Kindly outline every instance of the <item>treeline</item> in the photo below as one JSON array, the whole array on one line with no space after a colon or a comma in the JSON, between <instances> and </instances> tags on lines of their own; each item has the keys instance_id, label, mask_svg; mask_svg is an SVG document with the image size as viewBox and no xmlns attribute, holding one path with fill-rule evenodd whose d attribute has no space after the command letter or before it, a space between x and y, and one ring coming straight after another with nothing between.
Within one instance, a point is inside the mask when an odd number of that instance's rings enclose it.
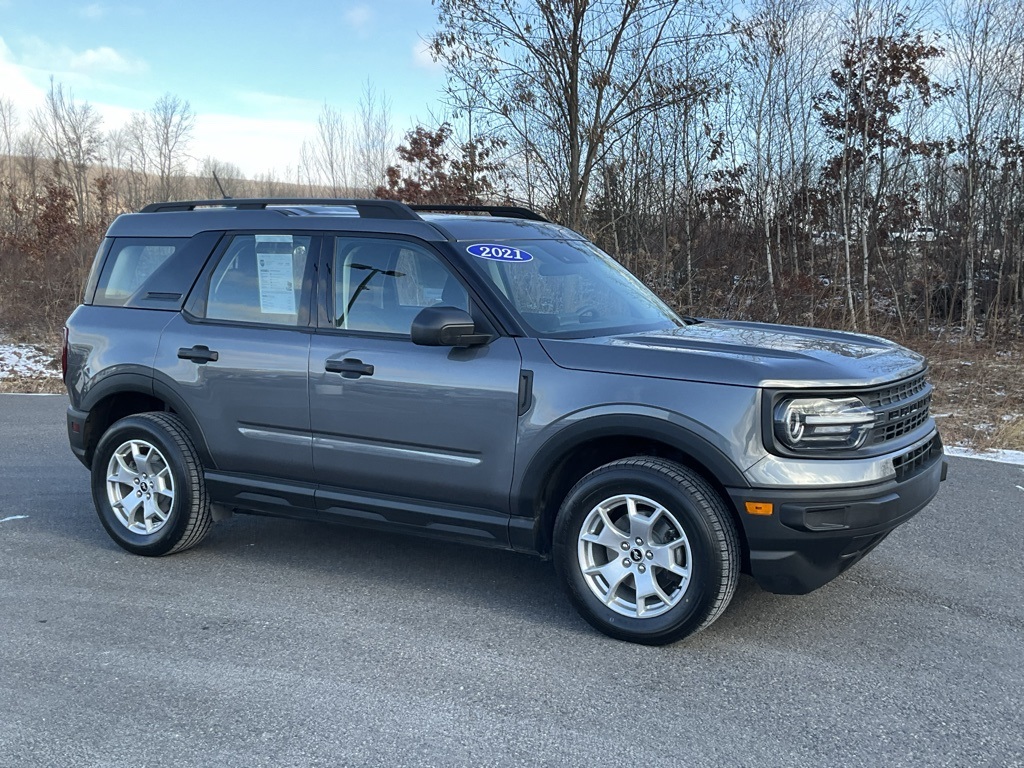
<instances>
[{"instance_id":1,"label":"treeline","mask_svg":"<svg viewBox=\"0 0 1024 768\"><path fill-rule=\"evenodd\" d=\"M439 0L440 28L432 43L435 54L450 68L450 99L507 144L518 184L529 199L550 207L558 219L586 230L691 313L718 313L912 333L943 327L963 329L966 335L1020 333L1024 302L1024 4L1019 0L840 0L752 0L747 4L653 0L634 2Z\"/></svg>"},{"instance_id":2,"label":"treeline","mask_svg":"<svg viewBox=\"0 0 1024 768\"><path fill-rule=\"evenodd\" d=\"M993 340L1021 334L1024 317L1024 0L842 0L752 0L742 6L719 0L437 0L438 24L431 49L449 73L445 121L411 130L398 149L387 99L366 85L354 120L327 104L285 178L250 179L209 157L198 164L187 154L194 117L186 101L169 95L116 131L105 132L94 112L54 83L43 108L26 118L0 99L0 185L6 202L0 215L0 282L28 285L45 278L32 259L74 254L74 265L87 263L98 237L113 214L160 199L257 195L379 195L417 202L519 201L590 235L686 313L832 325L909 336L944 331ZM5 288L0 323L11 325L10 294Z\"/></svg>"}]
</instances>

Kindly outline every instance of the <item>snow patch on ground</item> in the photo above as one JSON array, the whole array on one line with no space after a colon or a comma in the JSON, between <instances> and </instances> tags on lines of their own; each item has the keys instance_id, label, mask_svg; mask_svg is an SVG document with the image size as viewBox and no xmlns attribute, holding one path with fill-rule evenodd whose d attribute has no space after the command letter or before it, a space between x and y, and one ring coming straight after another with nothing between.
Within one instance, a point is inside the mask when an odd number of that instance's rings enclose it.
<instances>
[{"instance_id":1,"label":"snow patch on ground","mask_svg":"<svg viewBox=\"0 0 1024 768\"><path fill-rule=\"evenodd\" d=\"M956 446L948 446L944 449L946 455L960 457L979 459L1003 463L1020 465L1024 466L1024 451L1002 450L993 449L982 451Z\"/></svg>"},{"instance_id":2,"label":"snow patch on ground","mask_svg":"<svg viewBox=\"0 0 1024 768\"><path fill-rule=\"evenodd\" d=\"M37 378L60 378L60 371L54 360L46 353L39 348L31 345L4 343L0 341L0 379L12 377Z\"/></svg>"}]
</instances>

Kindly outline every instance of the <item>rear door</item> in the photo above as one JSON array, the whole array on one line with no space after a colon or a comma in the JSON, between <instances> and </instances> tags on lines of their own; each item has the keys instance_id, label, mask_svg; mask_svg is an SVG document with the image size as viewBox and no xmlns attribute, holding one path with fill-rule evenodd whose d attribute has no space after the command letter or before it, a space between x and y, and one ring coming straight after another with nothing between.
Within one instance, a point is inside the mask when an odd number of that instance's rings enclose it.
<instances>
[{"instance_id":1,"label":"rear door","mask_svg":"<svg viewBox=\"0 0 1024 768\"><path fill-rule=\"evenodd\" d=\"M308 357L310 345L315 260L320 238L290 232L230 232L204 271L190 297L185 312L177 314L163 332L156 359L157 385L172 388L194 415L203 430L215 468L211 485L216 490L224 475L246 475L272 479L265 488L237 501L252 506L312 506L313 478L308 393ZM272 487L273 479L310 484L305 502Z\"/></svg>"},{"instance_id":2,"label":"rear door","mask_svg":"<svg viewBox=\"0 0 1024 768\"><path fill-rule=\"evenodd\" d=\"M341 235L325 243L320 270L323 299L320 326L311 343L309 378L314 471L323 488L318 494L318 508L362 523L388 522L503 545L507 543L508 507L516 437L521 356L513 338L499 337L487 345L465 349L417 346L409 339L412 320L423 307L438 304L476 311L464 284L440 255L423 243L407 239Z\"/></svg>"}]
</instances>

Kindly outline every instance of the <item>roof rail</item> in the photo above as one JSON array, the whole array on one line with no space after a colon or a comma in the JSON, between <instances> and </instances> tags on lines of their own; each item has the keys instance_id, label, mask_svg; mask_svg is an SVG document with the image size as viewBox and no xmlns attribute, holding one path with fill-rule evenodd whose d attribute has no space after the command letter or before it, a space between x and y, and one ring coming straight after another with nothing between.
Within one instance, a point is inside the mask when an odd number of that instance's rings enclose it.
<instances>
[{"instance_id":1,"label":"roof rail","mask_svg":"<svg viewBox=\"0 0 1024 768\"><path fill-rule=\"evenodd\" d=\"M141 209L140 213L174 212L193 211L197 209L218 208L231 208L239 210L263 210L270 206L347 206L354 207L362 218L420 220L419 216L408 206L397 201L385 200L322 198L231 198L223 199L167 202L150 204Z\"/></svg>"},{"instance_id":2,"label":"roof rail","mask_svg":"<svg viewBox=\"0 0 1024 768\"><path fill-rule=\"evenodd\" d=\"M415 204L407 207L414 211L461 212L476 212L487 213L493 216L516 218L544 222L550 221L540 214L528 208L516 206L461 205L447 204Z\"/></svg>"}]
</instances>

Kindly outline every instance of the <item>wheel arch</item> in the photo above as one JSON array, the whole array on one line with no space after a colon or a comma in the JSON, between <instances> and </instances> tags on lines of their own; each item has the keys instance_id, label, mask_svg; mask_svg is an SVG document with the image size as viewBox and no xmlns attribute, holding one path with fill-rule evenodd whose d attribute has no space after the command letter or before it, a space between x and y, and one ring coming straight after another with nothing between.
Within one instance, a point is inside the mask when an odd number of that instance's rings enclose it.
<instances>
[{"instance_id":1,"label":"wheel arch","mask_svg":"<svg viewBox=\"0 0 1024 768\"><path fill-rule=\"evenodd\" d=\"M548 439L531 459L515 492L511 533L514 547L532 550L544 555L550 554L555 520L563 499L580 478L598 467L613 461L632 456L649 455L673 461L695 470L714 487L729 510L746 559L747 548L741 519L725 487L747 487L748 483L741 472L719 448L692 431L664 419L631 415L608 415L591 417L567 427Z\"/></svg>"},{"instance_id":2,"label":"wheel arch","mask_svg":"<svg viewBox=\"0 0 1024 768\"><path fill-rule=\"evenodd\" d=\"M155 411L164 411L176 414L186 426L204 465L212 468L212 461L202 429L183 399L162 383L145 374L132 372L111 375L91 388L82 403L82 409L89 414L83 426L83 439L86 466L90 466L97 445L104 432L114 423L124 417L140 413Z\"/></svg>"}]
</instances>

